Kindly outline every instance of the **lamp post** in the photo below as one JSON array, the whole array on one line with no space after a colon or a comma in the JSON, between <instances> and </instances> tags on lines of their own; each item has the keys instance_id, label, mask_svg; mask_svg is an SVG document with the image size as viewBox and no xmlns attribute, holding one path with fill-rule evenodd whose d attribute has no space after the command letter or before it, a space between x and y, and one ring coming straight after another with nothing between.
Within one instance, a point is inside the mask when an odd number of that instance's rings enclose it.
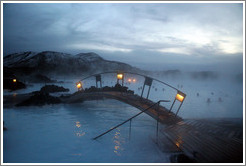
<instances>
[{"instance_id":1,"label":"lamp post","mask_svg":"<svg viewBox=\"0 0 246 166\"><path fill-rule=\"evenodd\" d=\"M118 72L117 75L117 84L119 84L119 80L123 81L122 82L122 86L123 88L124 80L124 73L122 72Z\"/></svg>"},{"instance_id":2,"label":"lamp post","mask_svg":"<svg viewBox=\"0 0 246 166\"><path fill-rule=\"evenodd\" d=\"M150 89L153 81L153 79L149 77L145 77L145 81L143 87L141 95L141 99L142 98L145 87L145 85L148 85L149 87L148 91L146 99L147 97L147 100L150 92Z\"/></svg>"},{"instance_id":3,"label":"lamp post","mask_svg":"<svg viewBox=\"0 0 246 166\"><path fill-rule=\"evenodd\" d=\"M82 82L80 81L76 83L76 85L78 89L78 91L82 90L83 89L82 84Z\"/></svg>"},{"instance_id":4,"label":"lamp post","mask_svg":"<svg viewBox=\"0 0 246 166\"><path fill-rule=\"evenodd\" d=\"M181 102L175 115L176 117L181 107L186 96L186 94L180 91L177 91L177 93L175 97L174 102L173 102L169 112L171 112L171 111L176 100L179 100L177 101Z\"/></svg>"},{"instance_id":5,"label":"lamp post","mask_svg":"<svg viewBox=\"0 0 246 166\"><path fill-rule=\"evenodd\" d=\"M98 89L98 82L100 82L100 88L102 88L102 86L101 75L97 75L95 76L96 78L96 86Z\"/></svg>"}]
</instances>

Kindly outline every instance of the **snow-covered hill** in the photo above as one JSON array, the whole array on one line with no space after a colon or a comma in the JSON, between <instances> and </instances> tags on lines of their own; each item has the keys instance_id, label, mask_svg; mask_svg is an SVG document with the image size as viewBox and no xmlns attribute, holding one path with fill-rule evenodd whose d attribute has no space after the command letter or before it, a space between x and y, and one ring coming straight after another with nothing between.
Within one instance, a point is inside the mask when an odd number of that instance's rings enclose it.
<instances>
[{"instance_id":1,"label":"snow-covered hill","mask_svg":"<svg viewBox=\"0 0 246 166\"><path fill-rule=\"evenodd\" d=\"M12 54L8 55L3 58L3 63L4 67L12 68L13 69L18 69L20 73L23 70L29 73L36 73L34 72L49 74L69 74L73 75L80 74L84 72L110 71L115 70L121 70L128 71L139 70L127 64L119 62L105 60L97 54L92 52L88 53L82 53L75 55L68 54L64 53L48 51L38 53L34 52L25 52Z\"/></svg>"}]
</instances>

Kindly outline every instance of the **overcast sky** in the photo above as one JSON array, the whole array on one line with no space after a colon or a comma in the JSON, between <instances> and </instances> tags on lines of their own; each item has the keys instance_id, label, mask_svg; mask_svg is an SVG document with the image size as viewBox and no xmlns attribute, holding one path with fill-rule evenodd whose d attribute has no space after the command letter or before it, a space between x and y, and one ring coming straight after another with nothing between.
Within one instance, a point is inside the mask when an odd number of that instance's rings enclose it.
<instances>
[{"instance_id":1,"label":"overcast sky","mask_svg":"<svg viewBox=\"0 0 246 166\"><path fill-rule=\"evenodd\" d=\"M146 4L140 3L134 3L112 4L108 3L100 4L93 3L67 4L35 4L4 4L3 17L3 23L4 55L22 51L55 51L73 54L84 52L94 52L106 59L126 62L136 66L145 65L145 68L161 68L176 66L197 66L214 67L228 64L242 71L243 43L243 5L235 3L216 3L184 4L150 3Z\"/></svg>"}]
</instances>

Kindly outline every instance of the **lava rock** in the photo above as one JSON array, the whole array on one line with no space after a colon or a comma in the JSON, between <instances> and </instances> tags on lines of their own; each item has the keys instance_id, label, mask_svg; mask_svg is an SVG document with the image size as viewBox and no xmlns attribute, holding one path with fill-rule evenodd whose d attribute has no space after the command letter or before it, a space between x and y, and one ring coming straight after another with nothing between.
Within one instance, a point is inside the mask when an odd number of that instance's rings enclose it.
<instances>
[{"instance_id":1,"label":"lava rock","mask_svg":"<svg viewBox=\"0 0 246 166\"><path fill-rule=\"evenodd\" d=\"M128 87L123 86L119 84L117 84L113 87L106 86L102 88L97 88L94 86L93 86L89 88L87 88L83 91L81 91L87 93L90 92L104 92L111 91L126 92L132 94L134 94L134 91L130 90L128 90Z\"/></svg>"},{"instance_id":2,"label":"lava rock","mask_svg":"<svg viewBox=\"0 0 246 166\"><path fill-rule=\"evenodd\" d=\"M47 85L43 87L39 90L42 92L47 93L62 92L67 92L70 90L61 86L51 85Z\"/></svg>"},{"instance_id":3,"label":"lava rock","mask_svg":"<svg viewBox=\"0 0 246 166\"><path fill-rule=\"evenodd\" d=\"M48 94L50 93L40 92L42 91L38 91L36 92L35 92L33 96L32 96L28 99L16 105L17 106L32 106L30 105L37 106L42 106L46 104L57 104L61 103L61 100L57 97L55 97Z\"/></svg>"}]
</instances>

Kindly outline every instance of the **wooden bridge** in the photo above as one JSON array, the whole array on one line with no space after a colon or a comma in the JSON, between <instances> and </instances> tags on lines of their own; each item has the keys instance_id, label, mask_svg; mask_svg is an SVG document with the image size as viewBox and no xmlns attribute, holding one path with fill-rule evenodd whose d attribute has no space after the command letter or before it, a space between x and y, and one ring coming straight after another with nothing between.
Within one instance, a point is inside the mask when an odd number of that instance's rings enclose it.
<instances>
[{"instance_id":1,"label":"wooden bridge","mask_svg":"<svg viewBox=\"0 0 246 166\"><path fill-rule=\"evenodd\" d=\"M161 102L171 102L167 100L160 100L155 103L148 99L150 89L153 79L145 76L145 80L144 85L149 85L149 90L146 98L142 97L143 93L139 96L131 93L115 91L105 91L91 92L87 93L82 91L75 94L66 99L65 102L70 103L88 100L102 99L106 98L115 99L128 104L139 109L141 112L97 136L93 139L96 139L111 131L127 122L131 122L131 120L142 113L145 113L157 120L157 143L162 148L166 148L169 141L168 146L173 145L172 149L176 149L175 152L182 152L192 160L188 161L203 163L243 163L243 130L242 123L236 123L230 120L226 121L214 120L185 120L178 116L177 114L181 106L186 95L177 89L165 83L164 84L178 91L170 109L168 109L160 105ZM181 102L176 114L172 112L172 108L176 100ZM95 75L91 75L96 77L96 87L99 80L101 85L101 77L99 73ZM162 127L158 127L159 122ZM119 83L119 77L116 82ZM122 87L124 81L122 79Z\"/></svg>"},{"instance_id":2,"label":"wooden bridge","mask_svg":"<svg viewBox=\"0 0 246 166\"><path fill-rule=\"evenodd\" d=\"M100 92L84 93L82 92L72 96L68 99L65 100L65 102L70 103L89 100L96 100L105 98L118 100L125 103L137 108L141 111L147 110L144 112L146 113L152 117L157 120L158 118L161 123L171 125L181 121L182 119L171 112L166 108L160 105L156 104L155 106L151 107L151 106L155 104L155 103L150 100L141 97L137 95L127 93L110 91L108 92ZM168 101L162 101L165 102L170 102Z\"/></svg>"}]
</instances>

